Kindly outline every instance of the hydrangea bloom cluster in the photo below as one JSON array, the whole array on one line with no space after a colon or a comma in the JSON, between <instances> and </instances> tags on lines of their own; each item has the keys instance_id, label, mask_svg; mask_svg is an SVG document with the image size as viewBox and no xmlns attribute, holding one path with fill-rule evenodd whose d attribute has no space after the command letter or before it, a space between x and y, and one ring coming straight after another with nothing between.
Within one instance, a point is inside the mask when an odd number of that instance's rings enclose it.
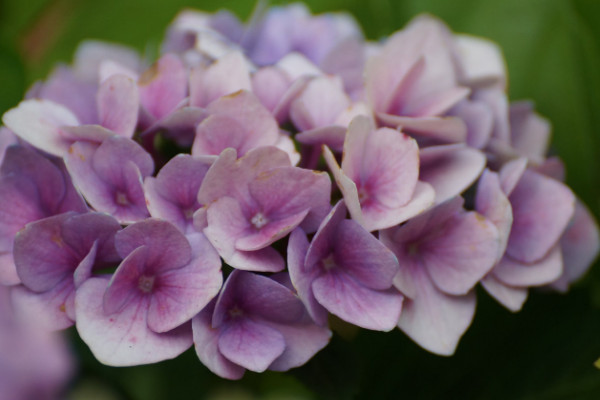
<instances>
[{"instance_id":1,"label":"hydrangea bloom cluster","mask_svg":"<svg viewBox=\"0 0 600 400\"><path fill-rule=\"evenodd\" d=\"M561 160L547 156L550 126L527 102L509 103L506 93L507 77L500 49L485 39L453 34L440 20L423 15L381 42L366 42L354 20L346 14L312 15L300 4L263 11L244 24L230 13L182 12L169 27L160 58L151 64L132 50L113 44L86 42L78 49L72 66L58 66L46 81L35 84L20 104L3 115L0 138L0 278L17 313L37 320L50 331L74 326L100 362L115 366L147 364L174 358L194 345L199 360L218 376L238 380L246 371L285 370L304 364L330 341L329 315L369 330L388 331L399 328L427 351L451 356L475 315L477 284L508 309L518 312L532 287L549 287L563 292L589 268L600 247L598 228L591 214L565 184Z\"/></svg>"}]
</instances>

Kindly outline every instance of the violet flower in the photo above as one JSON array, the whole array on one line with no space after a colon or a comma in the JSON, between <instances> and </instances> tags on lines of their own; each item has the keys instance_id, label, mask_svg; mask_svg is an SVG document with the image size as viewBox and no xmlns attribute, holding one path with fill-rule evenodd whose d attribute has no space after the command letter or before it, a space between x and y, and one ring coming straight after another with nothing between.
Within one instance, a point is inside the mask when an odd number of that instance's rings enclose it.
<instances>
[{"instance_id":1,"label":"violet flower","mask_svg":"<svg viewBox=\"0 0 600 400\"><path fill-rule=\"evenodd\" d=\"M230 379L240 379L246 369L261 373L267 369L283 371L303 364L328 343L331 333L328 329L315 325L301 302L290 289L270 278L248 272L236 270L230 274L218 299L196 316L193 321L194 341L197 355L208 368L219 376Z\"/></svg>"},{"instance_id":2,"label":"violet flower","mask_svg":"<svg viewBox=\"0 0 600 400\"><path fill-rule=\"evenodd\" d=\"M33 149L23 146L15 145L7 148L4 160L0 169L0 227L0 283L11 285L20 283L13 259L13 245L15 234L29 223L47 217L69 211L86 212L88 208L82 198L76 191L67 172L61 162L48 159Z\"/></svg>"},{"instance_id":3,"label":"violet flower","mask_svg":"<svg viewBox=\"0 0 600 400\"><path fill-rule=\"evenodd\" d=\"M217 294L222 284L221 263L212 246L205 240L195 241L193 249L183 234L174 226L166 221L148 219L125 228L116 235L115 243L118 253L124 259L112 277L94 277L89 279L78 288L75 301L76 324L79 334L99 360L105 364L118 366L146 364L176 357L192 345L192 338L189 321Z\"/></svg>"},{"instance_id":4,"label":"violet flower","mask_svg":"<svg viewBox=\"0 0 600 400\"><path fill-rule=\"evenodd\" d=\"M74 301L76 288L91 276L93 271L118 264L121 259L117 253L114 244L114 236L121 228L118 222L109 215L97 213L78 214L70 212L46 218L29 224L16 235L14 246L14 260L22 286L15 287L12 292L12 299L18 313L23 316L37 320L40 326L52 330L63 329L72 325L75 320L75 308Z\"/></svg>"},{"instance_id":5,"label":"violet flower","mask_svg":"<svg viewBox=\"0 0 600 400\"><path fill-rule=\"evenodd\" d=\"M381 240L398 258L400 269L394 280L394 284L406 297L403 311L398 322L398 327L423 348L440 355L453 355L460 338L469 326L474 315L476 300L473 288L493 267L499 255L499 233L494 224L475 212L467 212L462 207L464 199L457 197L446 202L400 226L380 232Z\"/></svg>"},{"instance_id":6,"label":"violet flower","mask_svg":"<svg viewBox=\"0 0 600 400\"><path fill-rule=\"evenodd\" d=\"M399 268L397 259L386 247L355 221L345 219L346 209L343 202L339 202L322 223L310 244L301 229L295 229L290 238L288 248L288 266L293 285L315 321L320 324L326 324L327 311L346 321L361 327L374 330L389 331L396 326L402 307L404 296L393 287L393 279Z\"/></svg>"},{"instance_id":7,"label":"violet flower","mask_svg":"<svg viewBox=\"0 0 600 400\"><path fill-rule=\"evenodd\" d=\"M309 231L314 231L331 207L329 203L331 187L330 178L324 173L292 167L286 153L274 147L262 147L251 151L238 160L234 149L225 149L207 173L198 194L198 202L207 206L196 213L196 228L203 231L225 261L233 267L247 270L277 272L284 268L284 261L280 254L269 245L284 237L296 227L300 225Z\"/></svg>"}]
</instances>

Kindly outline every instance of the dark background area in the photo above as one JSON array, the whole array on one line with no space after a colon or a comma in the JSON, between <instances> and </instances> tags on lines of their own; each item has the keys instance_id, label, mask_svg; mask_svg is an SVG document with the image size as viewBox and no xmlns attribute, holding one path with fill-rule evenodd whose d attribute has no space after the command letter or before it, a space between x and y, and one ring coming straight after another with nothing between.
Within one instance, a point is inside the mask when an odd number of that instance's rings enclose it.
<instances>
[{"instance_id":1,"label":"dark background area","mask_svg":"<svg viewBox=\"0 0 600 400\"><path fill-rule=\"evenodd\" d=\"M449 358L434 356L416 346L399 331L379 333L340 327L329 346L302 368L285 373L248 374L239 382L224 381L211 374L190 351L175 360L154 365L131 368L111 368L100 365L77 338L74 330L68 332L80 357L81 371L67 396L72 399L303 399L307 398L414 399L600 399L600 371L594 367L594 361L600 357L600 265L596 266L568 295L534 290L520 313L512 314L498 305L481 290L478 294L478 308L473 324L463 338L455 355ZM511 100L530 99L535 101L538 111L553 123L552 151L562 157L567 167L567 182L598 217L600 210L600 0L513 0L491 1L469 0L370 0L313 0L307 2L313 12L346 10L353 14L362 26L368 39L376 40L392 33L420 12L428 12L445 20L453 31L488 37L503 47L509 73L509 95ZM56 62L69 63L78 43L85 38L101 39L130 45L150 56L156 55L165 28L181 8L188 7L210 11L227 7L245 20L254 6L253 2L229 0L184 1L144 0L0 0L0 113L17 104L28 87L37 79L45 77Z\"/></svg>"}]
</instances>

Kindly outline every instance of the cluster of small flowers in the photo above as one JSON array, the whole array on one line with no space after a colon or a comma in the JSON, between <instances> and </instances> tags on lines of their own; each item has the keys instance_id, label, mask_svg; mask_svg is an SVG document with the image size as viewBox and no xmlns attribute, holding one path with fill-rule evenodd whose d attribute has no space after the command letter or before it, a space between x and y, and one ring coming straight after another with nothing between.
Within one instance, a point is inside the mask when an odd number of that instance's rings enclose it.
<instances>
[{"instance_id":1,"label":"cluster of small flowers","mask_svg":"<svg viewBox=\"0 0 600 400\"><path fill-rule=\"evenodd\" d=\"M598 227L590 213L563 182L564 169L557 157L546 158L550 127L527 102L507 103L507 77L499 48L487 40L451 33L441 21L422 15L382 42L366 42L354 20L345 14L310 15L304 6L297 4L260 11L245 25L230 13L182 12L169 28L160 58L149 68L131 49L92 41L79 47L72 67L59 66L45 82L36 84L18 106L4 114L0 141L0 281L9 286L15 312L56 331L73 325L100 362L116 366L146 364L176 357L193 345L201 362L219 376L236 380L248 371L284 370L304 364L330 341L329 314L356 326L385 332L398 327L422 347L436 354L451 355L473 318L476 302L474 287L478 284L512 312L521 309L531 287L545 286L564 291L589 268L599 249Z\"/></svg>"}]
</instances>

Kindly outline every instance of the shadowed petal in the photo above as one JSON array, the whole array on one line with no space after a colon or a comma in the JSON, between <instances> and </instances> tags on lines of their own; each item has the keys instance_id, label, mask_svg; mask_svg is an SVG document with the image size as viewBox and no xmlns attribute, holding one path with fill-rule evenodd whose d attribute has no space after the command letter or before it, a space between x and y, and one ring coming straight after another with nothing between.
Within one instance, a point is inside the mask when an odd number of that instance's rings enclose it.
<instances>
[{"instance_id":1,"label":"shadowed petal","mask_svg":"<svg viewBox=\"0 0 600 400\"><path fill-rule=\"evenodd\" d=\"M528 289L510 286L503 283L495 278L493 274L489 274L480 281L485 290L500 303L512 312L517 312L521 309L528 296Z\"/></svg>"},{"instance_id":2,"label":"shadowed petal","mask_svg":"<svg viewBox=\"0 0 600 400\"><path fill-rule=\"evenodd\" d=\"M509 197L513 210L513 224L506 252L513 258L528 263L538 260L545 255L554 244L559 240L574 212L575 197L570 189L560 182L529 170L526 170Z\"/></svg>"},{"instance_id":3,"label":"shadowed petal","mask_svg":"<svg viewBox=\"0 0 600 400\"><path fill-rule=\"evenodd\" d=\"M563 271L563 263L560 246L554 246L551 250L545 257L531 264L526 264L506 256L497 264L493 271L494 277L508 285L520 287L535 286L539 286L551 283L559 277Z\"/></svg>"}]
</instances>

